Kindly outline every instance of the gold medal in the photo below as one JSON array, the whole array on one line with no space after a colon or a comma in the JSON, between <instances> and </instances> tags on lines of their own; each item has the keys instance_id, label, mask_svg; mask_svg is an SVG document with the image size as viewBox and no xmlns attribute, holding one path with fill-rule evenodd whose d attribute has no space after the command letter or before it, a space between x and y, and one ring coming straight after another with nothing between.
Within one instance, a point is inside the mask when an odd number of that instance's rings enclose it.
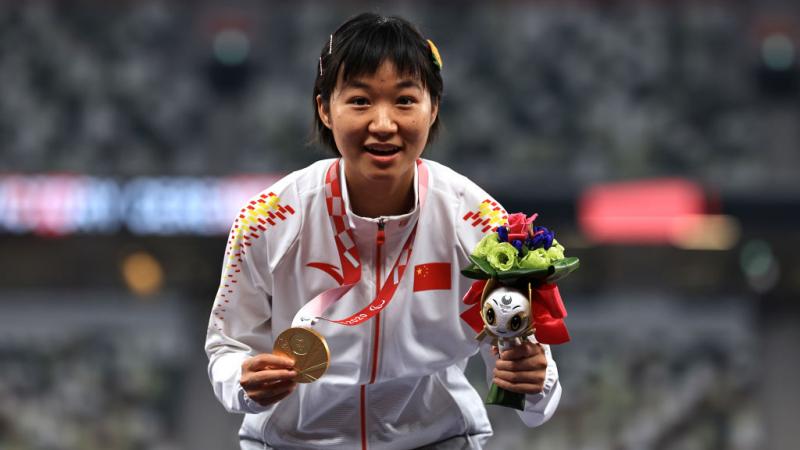
<instances>
[{"instance_id":1,"label":"gold medal","mask_svg":"<svg viewBox=\"0 0 800 450\"><path fill-rule=\"evenodd\" d=\"M293 327L282 332L277 338L272 353L283 355L290 358L294 361L294 370L298 371L294 381L300 383L310 383L315 381L323 375L329 366L330 358L329 348L324 337L311 328Z\"/></svg>"}]
</instances>

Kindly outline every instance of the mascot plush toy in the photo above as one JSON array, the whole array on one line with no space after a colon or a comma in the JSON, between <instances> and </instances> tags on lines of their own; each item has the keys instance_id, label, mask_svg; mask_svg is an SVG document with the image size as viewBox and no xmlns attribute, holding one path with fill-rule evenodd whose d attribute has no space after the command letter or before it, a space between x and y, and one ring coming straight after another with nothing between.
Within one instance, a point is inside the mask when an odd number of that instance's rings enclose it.
<instances>
[{"instance_id":1,"label":"mascot plush toy","mask_svg":"<svg viewBox=\"0 0 800 450\"><path fill-rule=\"evenodd\" d=\"M482 302L481 315L485 326L477 338L482 339L487 336L493 338L493 344L497 345L500 352L522 344L524 339L533 334L533 323L531 313L531 302L528 295L515 288L501 285L497 288L493 284L487 284L484 292L488 293Z\"/></svg>"}]
</instances>

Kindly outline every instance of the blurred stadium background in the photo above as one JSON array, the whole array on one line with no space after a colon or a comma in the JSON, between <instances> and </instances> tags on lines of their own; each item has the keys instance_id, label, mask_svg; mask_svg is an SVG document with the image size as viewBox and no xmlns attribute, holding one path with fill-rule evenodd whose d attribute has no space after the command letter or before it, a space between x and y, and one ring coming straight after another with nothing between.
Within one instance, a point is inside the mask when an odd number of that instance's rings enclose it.
<instances>
[{"instance_id":1,"label":"blurred stadium background","mask_svg":"<svg viewBox=\"0 0 800 450\"><path fill-rule=\"evenodd\" d=\"M559 413L543 427L527 431L509 411L490 409L496 432L491 448L604 449L792 449L800 444L795 412L800 396L798 294L800 290L800 143L797 46L800 41L800 5L791 1L589 1L401 2L391 3L283 1L33 1L0 2L0 449L235 449L239 417L227 414L215 401L207 380L202 346L229 226L240 203L276 178L327 155L307 143L312 117L310 93L319 50L338 23L363 9L404 16L418 24L443 53L446 93L441 112L444 131L427 155L475 179L512 211L538 212L585 267L562 285L573 342L555 349L565 391ZM468 369L479 389L485 391L479 362Z\"/></svg>"}]
</instances>

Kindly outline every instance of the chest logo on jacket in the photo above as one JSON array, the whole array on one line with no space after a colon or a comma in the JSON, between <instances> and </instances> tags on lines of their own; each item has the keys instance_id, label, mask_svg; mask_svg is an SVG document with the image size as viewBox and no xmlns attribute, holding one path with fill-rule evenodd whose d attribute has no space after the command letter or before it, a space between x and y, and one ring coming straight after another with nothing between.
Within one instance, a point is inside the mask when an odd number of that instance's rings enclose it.
<instances>
[{"instance_id":1,"label":"chest logo on jacket","mask_svg":"<svg viewBox=\"0 0 800 450\"><path fill-rule=\"evenodd\" d=\"M312 267L320 270L331 276L337 283L340 287L344 282L343 276L342 276L340 268L334 265L328 263L320 262L312 262L305 265L308 267Z\"/></svg>"}]
</instances>

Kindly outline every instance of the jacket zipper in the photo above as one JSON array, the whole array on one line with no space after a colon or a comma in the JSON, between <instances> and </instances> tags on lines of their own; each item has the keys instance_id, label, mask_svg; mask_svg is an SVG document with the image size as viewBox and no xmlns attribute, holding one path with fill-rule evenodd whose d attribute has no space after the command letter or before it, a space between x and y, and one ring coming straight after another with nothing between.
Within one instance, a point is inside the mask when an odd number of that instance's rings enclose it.
<instances>
[{"instance_id":1,"label":"jacket zipper","mask_svg":"<svg viewBox=\"0 0 800 450\"><path fill-rule=\"evenodd\" d=\"M385 218L380 218L378 222L378 228L376 238L375 275L376 297L381 290L382 254L382 247L385 242ZM374 318L374 326L370 376L369 384L374 384L376 380L378 364L379 347L380 337L380 322L381 316L380 312ZM360 398L361 414L361 430L362 450L367 450L366 417L366 385L362 385Z\"/></svg>"},{"instance_id":2,"label":"jacket zipper","mask_svg":"<svg viewBox=\"0 0 800 450\"><path fill-rule=\"evenodd\" d=\"M382 248L385 241L385 219L380 217L378 224L378 229L376 239L375 275L376 297L381 290L382 260ZM377 375L380 335L380 322L381 316L380 312L375 317L375 323L373 339L372 366L370 380L369 384L374 384Z\"/></svg>"}]
</instances>

